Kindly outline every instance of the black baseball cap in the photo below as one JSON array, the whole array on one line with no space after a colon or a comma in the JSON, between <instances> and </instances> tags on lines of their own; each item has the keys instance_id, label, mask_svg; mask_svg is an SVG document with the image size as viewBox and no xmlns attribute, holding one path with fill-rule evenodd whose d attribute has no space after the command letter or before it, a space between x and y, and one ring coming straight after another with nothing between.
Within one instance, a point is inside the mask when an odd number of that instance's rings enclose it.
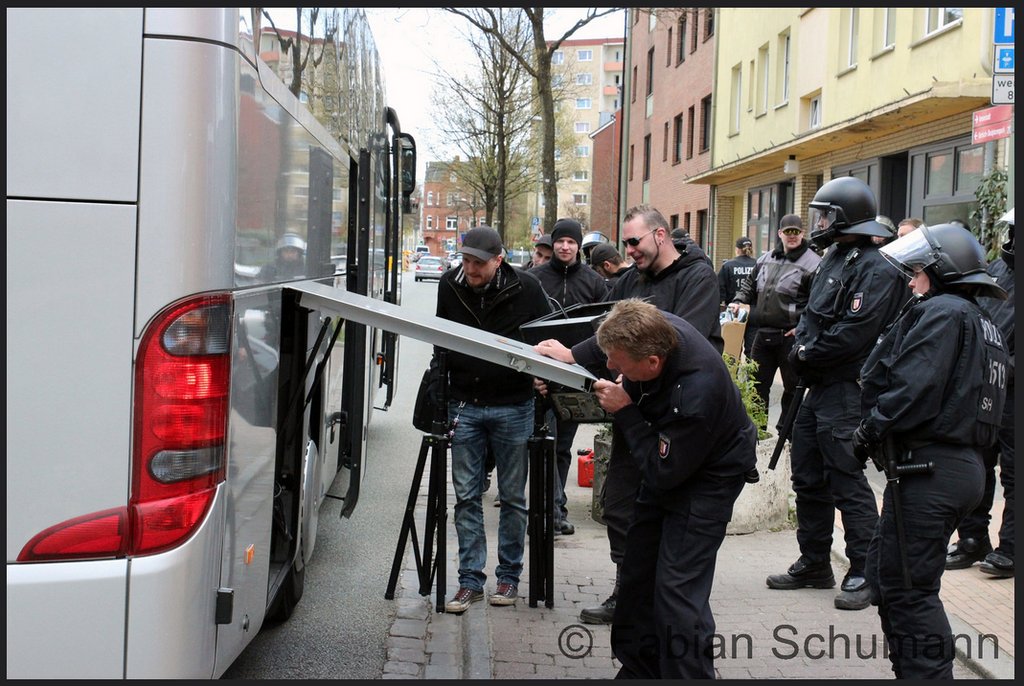
<instances>
[{"instance_id":1,"label":"black baseball cap","mask_svg":"<svg viewBox=\"0 0 1024 686\"><path fill-rule=\"evenodd\" d=\"M752 242L750 238L745 236L738 239L735 244L736 248L742 248L752 246Z\"/></svg>"},{"instance_id":2,"label":"black baseball cap","mask_svg":"<svg viewBox=\"0 0 1024 686\"><path fill-rule=\"evenodd\" d=\"M478 226L471 229L465 234L461 251L465 254L487 261L504 252L500 236L496 230L488 226Z\"/></svg>"}]
</instances>

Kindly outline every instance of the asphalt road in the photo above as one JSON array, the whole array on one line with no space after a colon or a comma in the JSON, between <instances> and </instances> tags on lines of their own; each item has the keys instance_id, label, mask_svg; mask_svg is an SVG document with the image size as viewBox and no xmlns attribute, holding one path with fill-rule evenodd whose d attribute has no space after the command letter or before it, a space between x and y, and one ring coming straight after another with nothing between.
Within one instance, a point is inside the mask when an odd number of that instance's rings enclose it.
<instances>
[{"instance_id":1,"label":"asphalt road","mask_svg":"<svg viewBox=\"0 0 1024 686\"><path fill-rule=\"evenodd\" d=\"M266 626L222 677L226 679L380 679L384 667L386 635L395 615L395 603L384 599L422 436L411 424L412 409L420 378L430 358L430 345L403 336L399 346L399 378L396 397L387 413L376 409L370 421L367 468L358 505L350 519L340 519L341 502L328 499L321 510L316 551L306 573L304 595L291 618L280 625ZM402 305L431 312L436 308L436 281L414 282L411 272L404 274Z\"/></svg>"}]
</instances>

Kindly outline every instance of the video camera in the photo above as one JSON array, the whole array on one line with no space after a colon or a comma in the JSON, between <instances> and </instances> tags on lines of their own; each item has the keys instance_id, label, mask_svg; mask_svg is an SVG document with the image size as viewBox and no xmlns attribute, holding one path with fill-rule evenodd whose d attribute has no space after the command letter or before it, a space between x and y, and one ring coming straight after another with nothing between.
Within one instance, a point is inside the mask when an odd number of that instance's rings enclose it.
<instances>
[{"instance_id":1,"label":"video camera","mask_svg":"<svg viewBox=\"0 0 1024 686\"><path fill-rule=\"evenodd\" d=\"M548 339L556 339L568 348L593 336L603 318L613 306L614 301L588 304L577 304L554 312L520 326L524 341L532 345ZM611 417L600 405L593 393L566 389L563 385L548 383L548 400L560 420L581 423L601 423L611 421Z\"/></svg>"}]
</instances>

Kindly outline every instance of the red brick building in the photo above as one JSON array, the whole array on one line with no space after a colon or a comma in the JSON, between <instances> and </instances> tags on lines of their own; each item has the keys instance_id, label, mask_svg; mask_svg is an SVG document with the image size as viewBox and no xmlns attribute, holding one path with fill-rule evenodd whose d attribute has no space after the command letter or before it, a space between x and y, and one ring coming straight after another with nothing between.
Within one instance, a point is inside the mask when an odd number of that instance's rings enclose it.
<instances>
[{"instance_id":1,"label":"red brick building","mask_svg":"<svg viewBox=\"0 0 1024 686\"><path fill-rule=\"evenodd\" d=\"M432 255L443 256L460 249L462 235L470 228L483 223L486 215L482 202L477 198L472 190L460 184L458 173L461 163L457 155L451 162L427 162L420 206L420 232L419 241L428 247Z\"/></svg>"}]
</instances>

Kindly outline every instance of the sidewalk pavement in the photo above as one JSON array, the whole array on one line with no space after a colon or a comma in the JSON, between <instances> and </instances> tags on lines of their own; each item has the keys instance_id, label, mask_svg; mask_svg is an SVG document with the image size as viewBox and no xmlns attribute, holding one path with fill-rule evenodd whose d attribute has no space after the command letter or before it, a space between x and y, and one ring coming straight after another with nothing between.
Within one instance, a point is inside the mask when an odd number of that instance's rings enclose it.
<instances>
[{"instance_id":1,"label":"sidewalk pavement","mask_svg":"<svg viewBox=\"0 0 1024 686\"><path fill-rule=\"evenodd\" d=\"M434 612L436 587L426 596L419 595L415 560L409 545L395 598L396 617L389 633L383 678L457 679L464 678L614 678L620 666L610 652L610 627L580 624L579 609L600 604L611 592L615 576L604 527L591 518L592 489L578 486L575 463L570 471L567 493L570 520L576 527L575 535L555 537L553 607L529 607L528 549L516 606L495 607L482 600L460 616ZM719 553L711 602L717 625L716 671L722 679L785 678L892 679L876 608L847 612L835 609L832 601L838 589L786 591L767 589L765 576L786 569L799 555L793 528L727 536ZM988 578L976 568L945 572L941 594L958 645L955 678L1014 678L1014 581ZM453 522L454 498L449 479L445 601L457 590L458 545ZM493 591L499 509L491 506L497 485L483 496L488 543L487 592ZM837 521L833 549L835 577L841 580L848 565L842 553L843 537ZM596 425L581 425L575 446L591 447ZM426 504L425 480L417 509L417 532L421 535ZM993 514L993 534L997 530L1002 502L1000 488ZM771 396L781 397L780 387Z\"/></svg>"}]
</instances>

